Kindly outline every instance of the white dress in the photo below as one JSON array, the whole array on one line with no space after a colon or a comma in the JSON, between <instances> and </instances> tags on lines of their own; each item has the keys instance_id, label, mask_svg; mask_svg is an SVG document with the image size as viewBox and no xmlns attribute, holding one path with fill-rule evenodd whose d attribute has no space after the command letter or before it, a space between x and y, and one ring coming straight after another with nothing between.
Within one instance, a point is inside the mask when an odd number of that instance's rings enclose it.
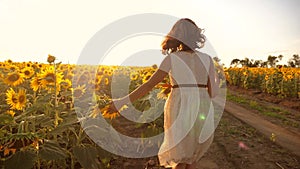
<instances>
[{"instance_id":1,"label":"white dress","mask_svg":"<svg viewBox=\"0 0 300 169\"><path fill-rule=\"evenodd\" d=\"M209 95L207 89L203 87L182 87L178 88L172 88L171 92L165 104L164 111L164 127L165 131L164 140L160 148L158 155L159 161L161 166L169 167L173 167L180 163L185 163L190 164L197 161L202 157L209 147L213 139L213 133L215 128L214 123L214 113ZM172 85L177 84L202 84L206 85L208 80L208 73L212 60L209 55L199 52L191 53L181 51L183 52L175 52L170 55L171 61L171 66L169 74Z\"/></svg>"}]
</instances>

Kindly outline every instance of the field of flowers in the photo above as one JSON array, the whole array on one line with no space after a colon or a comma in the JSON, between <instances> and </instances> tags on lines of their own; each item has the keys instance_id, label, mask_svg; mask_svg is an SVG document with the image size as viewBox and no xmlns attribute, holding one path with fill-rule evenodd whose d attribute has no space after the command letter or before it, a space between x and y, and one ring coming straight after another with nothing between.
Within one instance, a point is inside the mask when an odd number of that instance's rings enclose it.
<instances>
[{"instance_id":1,"label":"field of flowers","mask_svg":"<svg viewBox=\"0 0 300 169\"><path fill-rule=\"evenodd\" d=\"M261 68L241 67L243 68L232 67L224 70L227 81L230 85L238 86L247 89L254 89L274 95L283 98L289 97L296 98L300 98L300 68L291 68L287 67L275 68Z\"/></svg>"},{"instance_id":2,"label":"field of flowers","mask_svg":"<svg viewBox=\"0 0 300 169\"><path fill-rule=\"evenodd\" d=\"M109 162L113 155L97 146L85 133L79 124L78 113L81 110L75 111L74 99L80 100L85 104L89 104L90 98L85 98L86 93L95 91L95 104L89 106L88 112L84 112L85 116L95 118L101 114L109 123L120 114L116 113L106 113L106 106L111 100L110 89L113 75L119 81L129 81L129 91L133 90L139 85L148 80L149 78L157 68L156 66L148 67L85 66L79 66L57 63L55 63L55 57L48 55L48 64L29 62L19 63L8 60L0 63L0 166L6 168L105 168L109 167ZM157 98L164 100L169 91L167 80L157 86L160 92L157 92ZM149 102L146 98L132 103L136 108L143 111ZM160 125L154 125L156 130L150 128L145 135L162 130L162 121Z\"/></svg>"},{"instance_id":3,"label":"field of flowers","mask_svg":"<svg viewBox=\"0 0 300 169\"><path fill-rule=\"evenodd\" d=\"M86 134L80 124L80 118L96 118L101 115L110 125L121 114L117 113L107 113L106 109L112 98L111 88L113 84L123 84L127 87L114 86L114 98L123 96L148 80L158 67L154 66L150 67L101 66L73 65L56 63L54 56L49 55L47 60L49 64L30 62L19 63L8 60L0 63L0 168L109 168L110 162L114 155L97 146ZM249 89L253 88L282 97L300 97L300 68L230 68L225 70L226 81L230 84ZM142 112L149 109L150 105L149 98L156 98L156 103L160 104L166 99L170 89L169 81L167 77L165 80L156 86L156 90L151 97L145 97L134 102L133 106ZM140 125L136 126L147 128L141 137L148 137L163 132L163 121L161 117L145 126ZM221 85L225 85L225 77L221 76L222 72L220 67L215 66L221 80ZM93 93L94 104L91 104L90 93ZM86 109L80 109L79 105L87 105Z\"/></svg>"}]
</instances>

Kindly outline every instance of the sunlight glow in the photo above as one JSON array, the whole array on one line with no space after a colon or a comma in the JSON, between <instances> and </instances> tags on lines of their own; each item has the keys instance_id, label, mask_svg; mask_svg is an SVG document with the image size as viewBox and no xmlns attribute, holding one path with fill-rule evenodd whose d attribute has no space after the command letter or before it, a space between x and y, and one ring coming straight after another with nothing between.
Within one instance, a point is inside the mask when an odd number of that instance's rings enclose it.
<instances>
[{"instance_id":1,"label":"sunlight glow","mask_svg":"<svg viewBox=\"0 0 300 169\"><path fill-rule=\"evenodd\" d=\"M51 0L40 1L34 0L18 0L12 1L4 0L0 0L0 21L1 25L0 38L0 61L11 59L15 61L33 61L46 62L45 58L49 54L56 56L61 61L65 63L76 63L78 57L82 49L87 42L95 33L108 24L113 22L118 19L135 14L146 13L159 13L172 15L181 18L188 17L195 21L200 27L205 29L205 34L215 50L217 55L225 65L229 65L230 61L235 58L242 59L246 57L254 59L265 59L270 55L284 55L286 59L294 54L300 53L300 24L298 21L300 18L299 9L300 1L294 0L287 1L273 0L259 1L261 0L243 1L236 1L232 0L224 1L218 1L214 0L210 1L198 0L190 1L187 7L183 6L188 2L178 1L160 1L156 0L145 3L137 0L131 1L130 5L124 1L100 1L92 0L84 2L67 0L63 1ZM160 47L160 41L153 40L148 42L139 42L139 44L147 43L147 47L151 44L156 49ZM146 50L141 45L140 50ZM138 46L136 44L129 46ZM128 51L124 53L132 53Z\"/></svg>"}]
</instances>

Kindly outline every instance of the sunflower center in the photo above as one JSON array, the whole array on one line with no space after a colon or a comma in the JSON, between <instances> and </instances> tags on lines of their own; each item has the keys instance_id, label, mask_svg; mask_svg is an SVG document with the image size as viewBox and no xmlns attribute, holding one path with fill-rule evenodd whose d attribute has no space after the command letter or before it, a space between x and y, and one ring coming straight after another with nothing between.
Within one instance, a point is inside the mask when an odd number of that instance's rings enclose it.
<instances>
[{"instance_id":1,"label":"sunflower center","mask_svg":"<svg viewBox=\"0 0 300 169\"><path fill-rule=\"evenodd\" d=\"M15 73L15 74L10 75L8 78L9 81L13 82L17 81L20 77L19 75Z\"/></svg>"},{"instance_id":2,"label":"sunflower center","mask_svg":"<svg viewBox=\"0 0 300 169\"><path fill-rule=\"evenodd\" d=\"M47 74L47 75L45 79L48 83L54 83L55 81L55 74L54 73L51 73Z\"/></svg>"},{"instance_id":3,"label":"sunflower center","mask_svg":"<svg viewBox=\"0 0 300 169\"><path fill-rule=\"evenodd\" d=\"M25 98L26 99L24 95L20 95L19 98L19 102L21 103L25 102Z\"/></svg>"},{"instance_id":4,"label":"sunflower center","mask_svg":"<svg viewBox=\"0 0 300 169\"><path fill-rule=\"evenodd\" d=\"M11 71L15 71L17 69L15 67L11 67L10 69Z\"/></svg>"},{"instance_id":5,"label":"sunflower center","mask_svg":"<svg viewBox=\"0 0 300 169\"><path fill-rule=\"evenodd\" d=\"M23 73L27 76L31 75L30 74L30 71L28 70L27 70Z\"/></svg>"},{"instance_id":6,"label":"sunflower center","mask_svg":"<svg viewBox=\"0 0 300 169\"><path fill-rule=\"evenodd\" d=\"M83 94L82 90L78 89L75 89L74 92L74 97L79 97Z\"/></svg>"}]
</instances>

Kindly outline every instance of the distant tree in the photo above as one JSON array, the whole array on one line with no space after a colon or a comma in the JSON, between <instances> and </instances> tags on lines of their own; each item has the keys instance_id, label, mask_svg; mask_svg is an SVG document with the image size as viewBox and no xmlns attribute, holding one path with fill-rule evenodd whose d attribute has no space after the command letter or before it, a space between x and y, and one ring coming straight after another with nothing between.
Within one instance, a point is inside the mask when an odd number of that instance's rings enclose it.
<instances>
[{"instance_id":1,"label":"distant tree","mask_svg":"<svg viewBox=\"0 0 300 169\"><path fill-rule=\"evenodd\" d=\"M244 67L256 67L260 66L260 62L262 62L260 60L256 60L252 59L250 61L250 59L246 57L245 59L239 61L240 64Z\"/></svg>"},{"instance_id":2,"label":"distant tree","mask_svg":"<svg viewBox=\"0 0 300 169\"><path fill-rule=\"evenodd\" d=\"M251 59L251 61L249 58L245 57L245 58L241 60L239 59L234 59L232 60L230 65L232 66L236 66L235 67L239 65L241 65L243 67L257 67L259 66L261 61L257 60L259 61L255 60Z\"/></svg>"},{"instance_id":3,"label":"distant tree","mask_svg":"<svg viewBox=\"0 0 300 169\"><path fill-rule=\"evenodd\" d=\"M277 59L277 58L278 57L269 55L267 61L268 65L271 67L275 67L276 66L276 62L278 62Z\"/></svg>"},{"instance_id":4,"label":"distant tree","mask_svg":"<svg viewBox=\"0 0 300 169\"><path fill-rule=\"evenodd\" d=\"M273 56L269 55L267 60L267 64L271 67L276 67L277 62L281 61L283 57L283 55L280 55L276 57L277 56Z\"/></svg>"},{"instance_id":5,"label":"distant tree","mask_svg":"<svg viewBox=\"0 0 300 169\"><path fill-rule=\"evenodd\" d=\"M298 54L294 54L292 58L290 60L289 58L288 65L288 66L293 67L300 67L300 58Z\"/></svg>"},{"instance_id":6,"label":"distant tree","mask_svg":"<svg viewBox=\"0 0 300 169\"><path fill-rule=\"evenodd\" d=\"M253 67L262 67L262 65L263 61L261 60L255 60L253 64Z\"/></svg>"},{"instance_id":7,"label":"distant tree","mask_svg":"<svg viewBox=\"0 0 300 169\"><path fill-rule=\"evenodd\" d=\"M290 59L288 62L288 66L291 67L296 67L295 63Z\"/></svg>"},{"instance_id":8,"label":"distant tree","mask_svg":"<svg viewBox=\"0 0 300 169\"><path fill-rule=\"evenodd\" d=\"M242 60L238 59L233 59L230 64L230 66L236 66L240 65L243 67L269 67L267 66L274 67L300 67L300 57L298 54L294 54L292 58L288 61L287 65L285 64L281 65L277 65L278 62L281 61L284 56L282 55L275 56L269 55L267 59L267 61L250 59L246 57L243 59Z\"/></svg>"},{"instance_id":9,"label":"distant tree","mask_svg":"<svg viewBox=\"0 0 300 169\"><path fill-rule=\"evenodd\" d=\"M235 67L240 64L240 60L238 59L233 59L230 64L230 65L234 65Z\"/></svg>"},{"instance_id":10,"label":"distant tree","mask_svg":"<svg viewBox=\"0 0 300 169\"><path fill-rule=\"evenodd\" d=\"M268 66L268 62L266 61L264 61L261 63L261 67L267 67Z\"/></svg>"},{"instance_id":11,"label":"distant tree","mask_svg":"<svg viewBox=\"0 0 300 169\"><path fill-rule=\"evenodd\" d=\"M279 55L277 58L281 61L283 57L283 55Z\"/></svg>"},{"instance_id":12,"label":"distant tree","mask_svg":"<svg viewBox=\"0 0 300 169\"><path fill-rule=\"evenodd\" d=\"M295 63L296 66L299 67L300 67L300 58L298 54L297 55L293 55Z\"/></svg>"},{"instance_id":13,"label":"distant tree","mask_svg":"<svg viewBox=\"0 0 300 169\"><path fill-rule=\"evenodd\" d=\"M250 62L249 58L246 57L245 59L241 60L240 59L240 64L244 67L250 67L249 64L250 66Z\"/></svg>"}]
</instances>

